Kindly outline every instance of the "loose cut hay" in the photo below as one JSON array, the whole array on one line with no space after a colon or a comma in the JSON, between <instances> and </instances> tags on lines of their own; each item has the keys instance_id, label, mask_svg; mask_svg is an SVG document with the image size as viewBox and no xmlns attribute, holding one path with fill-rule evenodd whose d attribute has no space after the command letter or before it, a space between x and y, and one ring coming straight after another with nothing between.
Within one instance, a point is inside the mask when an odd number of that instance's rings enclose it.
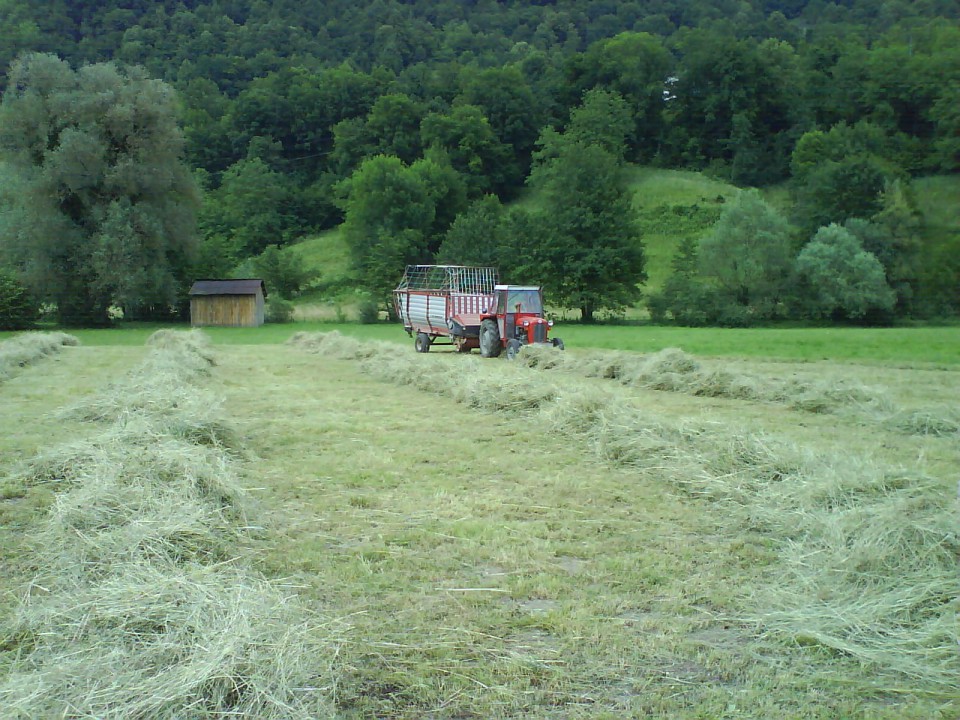
<instances>
[{"instance_id":1,"label":"loose cut hay","mask_svg":"<svg viewBox=\"0 0 960 720\"><path fill-rule=\"evenodd\" d=\"M175 430L197 422L182 416L191 410L178 391L116 414L118 419L98 437L46 453L23 470L24 483L50 483L61 490L36 538L35 563L40 568L14 617L4 626L0 642L21 648L0 688L0 705L23 717L179 718L202 717L312 718L332 716L338 639L330 625L308 612L276 583L267 582L235 558L245 523L244 498L224 449L197 445L198 439ZM175 336L161 335L147 362L131 376L133 384L156 368L156 355L179 354L200 359L171 379L198 389L211 362L198 354L195 335L182 348Z\"/></svg>"},{"instance_id":2,"label":"loose cut hay","mask_svg":"<svg viewBox=\"0 0 960 720\"><path fill-rule=\"evenodd\" d=\"M125 426L112 429L99 438L72 444L41 456L27 466L21 476L23 484L54 483L63 491L57 496L37 537L37 551L44 567L65 570L75 565L105 573L113 564L160 557L219 561L229 557L227 549L240 541L236 523L246 523L246 494L237 482L235 473L222 453L173 438L153 435L143 429Z\"/></svg>"},{"instance_id":3,"label":"loose cut hay","mask_svg":"<svg viewBox=\"0 0 960 720\"><path fill-rule=\"evenodd\" d=\"M394 350L396 346L385 343L363 342L341 334L337 331L329 332L297 332L286 342L308 352L348 360L359 360L377 355L382 352L389 352Z\"/></svg>"},{"instance_id":4,"label":"loose cut hay","mask_svg":"<svg viewBox=\"0 0 960 720\"><path fill-rule=\"evenodd\" d=\"M940 406L922 410L900 411L893 414L885 420L884 424L887 429L911 434L936 436L940 437L956 435L960 434L960 410L955 406Z\"/></svg>"},{"instance_id":5,"label":"loose cut hay","mask_svg":"<svg viewBox=\"0 0 960 720\"><path fill-rule=\"evenodd\" d=\"M162 329L155 332L148 337L145 344L149 347L156 349L166 349L195 355L203 359L207 364L213 366L217 364L209 337L202 330L195 328L189 331L183 331L168 329Z\"/></svg>"},{"instance_id":6,"label":"loose cut hay","mask_svg":"<svg viewBox=\"0 0 960 720\"><path fill-rule=\"evenodd\" d=\"M9 636L32 648L0 687L0 704L15 716L179 719L186 717L308 718L333 717L331 680L335 629L305 622L301 605L274 585L233 566L185 566L156 562L130 565L97 583L33 589L10 626Z\"/></svg>"},{"instance_id":7,"label":"loose cut hay","mask_svg":"<svg viewBox=\"0 0 960 720\"><path fill-rule=\"evenodd\" d=\"M518 357L521 365L546 371L559 370L582 376L616 380L624 385L652 390L682 393L698 396L739 399L784 404L796 410L813 413L856 412L872 417L885 417L895 412L895 407L884 391L853 381L827 378L816 382L783 381L738 373L716 365L706 364L678 348L668 348L649 355L606 351L566 353L531 346L524 348Z\"/></svg>"},{"instance_id":8,"label":"loose cut hay","mask_svg":"<svg viewBox=\"0 0 960 720\"><path fill-rule=\"evenodd\" d=\"M23 367L60 351L63 347L79 345L79 340L74 336L60 332L31 332L22 334L0 343L0 382L12 377Z\"/></svg>"},{"instance_id":9,"label":"loose cut hay","mask_svg":"<svg viewBox=\"0 0 960 720\"><path fill-rule=\"evenodd\" d=\"M535 410L555 399L559 393L558 387L542 383L531 384L527 377L517 372L517 367L501 367L497 377L483 372L483 362L476 357L464 356L456 367L419 355L415 358L397 355L395 345L387 343L364 342L340 335L336 330L328 333L297 333L287 342L305 351L345 360L360 360L360 371L382 380L446 396L475 408L493 411L521 412Z\"/></svg>"},{"instance_id":10,"label":"loose cut hay","mask_svg":"<svg viewBox=\"0 0 960 720\"><path fill-rule=\"evenodd\" d=\"M955 512L941 483L919 477L895 476L867 464L859 481L848 484L827 469L809 475L804 485L794 490L794 510L778 522L782 534L796 538L785 545L782 571L756 599L767 611L756 618L766 633L772 637L853 657L874 671L898 674L922 682L923 691L955 695L959 666L957 648L957 601L960 591L955 562L960 552ZM777 522L774 498L759 498L770 522Z\"/></svg>"},{"instance_id":11,"label":"loose cut hay","mask_svg":"<svg viewBox=\"0 0 960 720\"><path fill-rule=\"evenodd\" d=\"M149 337L147 343L153 348L144 361L124 378L93 397L85 399L60 411L62 418L96 422L116 422L130 418L149 418L156 431L193 442L234 448L239 446L238 438L232 428L221 420L220 400L204 386L209 380L211 367L215 365L215 360L205 336L198 331L180 332L161 330Z\"/></svg>"},{"instance_id":12,"label":"loose cut hay","mask_svg":"<svg viewBox=\"0 0 960 720\"><path fill-rule=\"evenodd\" d=\"M176 435L164 433L162 428L145 417L124 419L92 438L62 445L42 452L24 464L13 476L27 485L51 484L62 490L78 486L90 480L100 480L104 478L120 478L129 483L147 483L150 490L173 486L187 498L198 498L241 511L245 502L245 494L238 483L229 458L217 448L200 446Z\"/></svg>"}]
</instances>

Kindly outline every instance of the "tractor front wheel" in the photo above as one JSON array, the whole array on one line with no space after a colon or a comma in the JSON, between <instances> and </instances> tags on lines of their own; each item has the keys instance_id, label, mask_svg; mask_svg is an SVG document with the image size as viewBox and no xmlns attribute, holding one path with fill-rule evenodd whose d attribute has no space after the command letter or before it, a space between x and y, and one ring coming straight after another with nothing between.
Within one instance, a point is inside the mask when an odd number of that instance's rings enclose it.
<instances>
[{"instance_id":1,"label":"tractor front wheel","mask_svg":"<svg viewBox=\"0 0 960 720\"><path fill-rule=\"evenodd\" d=\"M551 342L556 349L560 350L564 350L565 348L563 341L559 338L553 338Z\"/></svg>"},{"instance_id":2,"label":"tractor front wheel","mask_svg":"<svg viewBox=\"0 0 960 720\"><path fill-rule=\"evenodd\" d=\"M490 319L482 320L480 331L479 341L482 358L493 358L499 356L502 346L496 321Z\"/></svg>"},{"instance_id":3,"label":"tractor front wheel","mask_svg":"<svg viewBox=\"0 0 960 720\"><path fill-rule=\"evenodd\" d=\"M513 360L516 358L522 347L520 341L516 339L512 339L507 342L506 349L506 356L508 360Z\"/></svg>"},{"instance_id":4,"label":"tractor front wheel","mask_svg":"<svg viewBox=\"0 0 960 720\"><path fill-rule=\"evenodd\" d=\"M420 332L416 334L415 343L415 350L420 353L425 353L429 351L431 343L430 337L425 333Z\"/></svg>"}]
</instances>

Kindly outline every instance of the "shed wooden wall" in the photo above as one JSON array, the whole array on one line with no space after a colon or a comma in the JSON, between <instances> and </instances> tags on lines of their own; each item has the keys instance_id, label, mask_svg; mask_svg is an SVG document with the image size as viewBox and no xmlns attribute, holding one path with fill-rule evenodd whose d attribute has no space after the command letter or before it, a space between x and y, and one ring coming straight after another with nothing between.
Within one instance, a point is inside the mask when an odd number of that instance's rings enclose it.
<instances>
[{"instance_id":1,"label":"shed wooden wall","mask_svg":"<svg viewBox=\"0 0 960 720\"><path fill-rule=\"evenodd\" d=\"M255 295L198 295L191 297L191 324L196 327L209 326L242 327L258 327L264 323L264 298L260 292Z\"/></svg>"}]
</instances>

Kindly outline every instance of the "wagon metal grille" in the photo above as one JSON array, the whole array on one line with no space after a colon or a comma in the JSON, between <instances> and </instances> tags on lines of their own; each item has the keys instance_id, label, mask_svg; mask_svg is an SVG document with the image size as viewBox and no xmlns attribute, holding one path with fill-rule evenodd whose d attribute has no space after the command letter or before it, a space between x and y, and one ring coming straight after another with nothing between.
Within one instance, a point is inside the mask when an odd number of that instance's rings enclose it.
<instances>
[{"instance_id":1,"label":"wagon metal grille","mask_svg":"<svg viewBox=\"0 0 960 720\"><path fill-rule=\"evenodd\" d=\"M488 267L475 267L444 265L408 265L397 289L450 291L464 293L492 294L498 280L496 268Z\"/></svg>"}]
</instances>

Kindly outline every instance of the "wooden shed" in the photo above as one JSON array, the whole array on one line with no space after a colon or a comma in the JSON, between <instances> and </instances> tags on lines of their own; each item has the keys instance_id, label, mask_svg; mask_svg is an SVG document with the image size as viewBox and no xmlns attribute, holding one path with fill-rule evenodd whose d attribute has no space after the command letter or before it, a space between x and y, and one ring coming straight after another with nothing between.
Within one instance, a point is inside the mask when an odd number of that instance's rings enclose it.
<instances>
[{"instance_id":1,"label":"wooden shed","mask_svg":"<svg viewBox=\"0 0 960 720\"><path fill-rule=\"evenodd\" d=\"M239 327L258 327L264 323L264 308L266 293L264 282L258 279L213 280L196 280L190 290L191 325L195 327L212 326Z\"/></svg>"}]
</instances>

